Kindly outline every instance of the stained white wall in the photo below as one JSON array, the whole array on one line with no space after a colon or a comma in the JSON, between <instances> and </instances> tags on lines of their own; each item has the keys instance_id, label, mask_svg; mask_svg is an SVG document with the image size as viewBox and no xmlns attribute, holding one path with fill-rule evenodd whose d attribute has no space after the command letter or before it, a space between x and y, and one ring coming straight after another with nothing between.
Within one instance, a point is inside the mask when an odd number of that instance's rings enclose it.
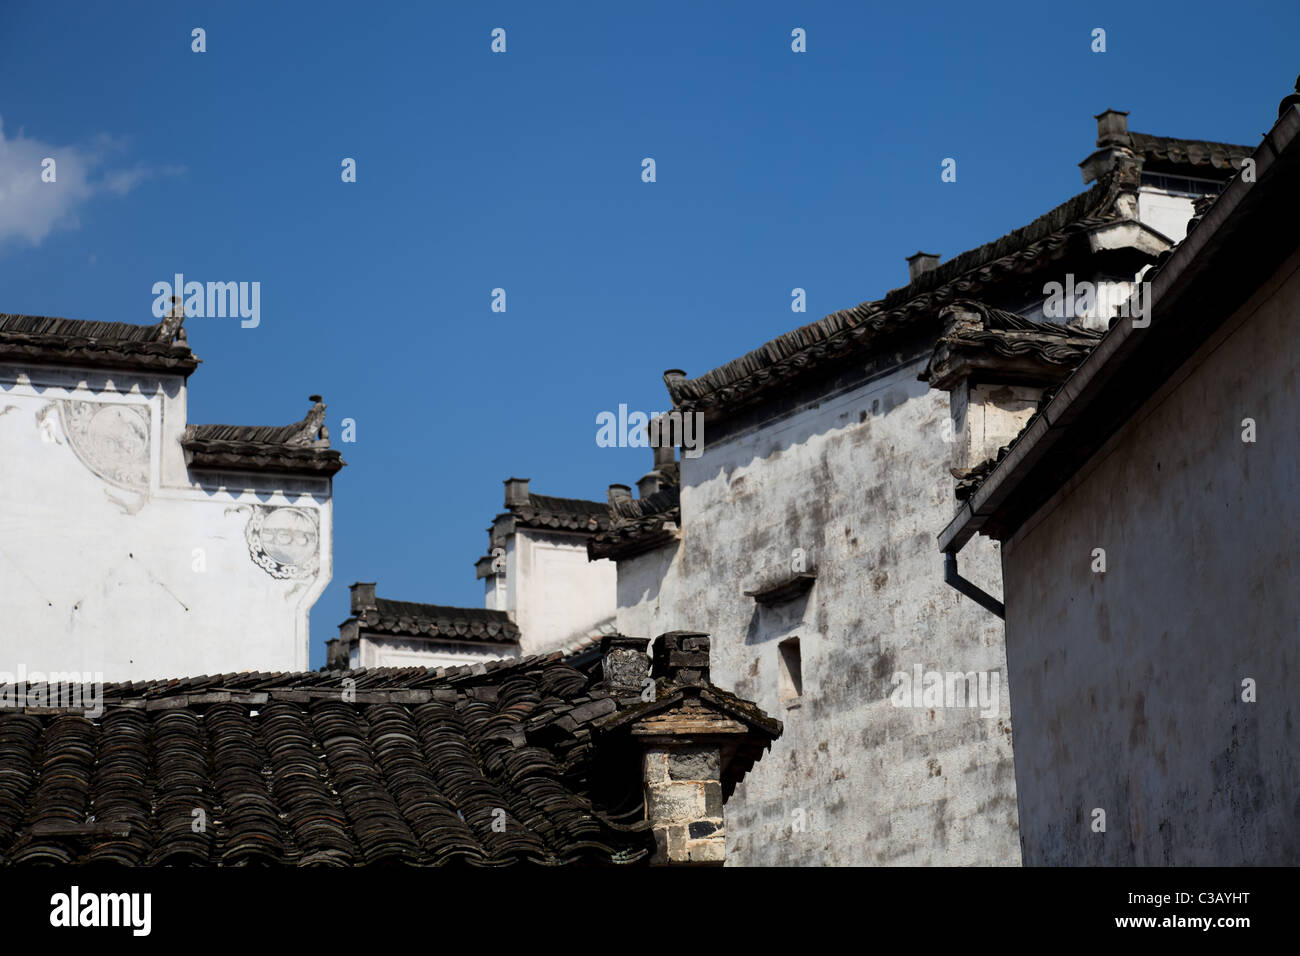
<instances>
[{"instance_id":1,"label":"stained white wall","mask_svg":"<svg viewBox=\"0 0 1300 956\"><path fill-rule=\"evenodd\" d=\"M362 637L354 651L351 666L363 668L390 667L440 667L463 666L476 663L519 656L518 646L485 644L447 643L380 638Z\"/></svg>"},{"instance_id":2,"label":"stained white wall","mask_svg":"<svg viewBox=\"0 0 1300 956\"><path fill-rule=\"evenodd\" d=\"M925 361L919 360L838 396L820 399L721 440L706 441L702 457L682 460L682 550L664 549L621 564L619 631L648 637L674 628L708 632L712 642L712 679L784 721L784 732L726 804L727 862L732 865L1017 864L1019 848L1009 715L1005 692L992 719L967 708L899 708L890 701L895 672L912 670L1006 672L1001 621L946 585L935 535L955 513L950 444L943 440L949 397L915 380ZM767 609L742 593L778 574L796 548L803 548L819 567L816 582L807 597ZM804 694L796 701L782 700L779 643L799 637ZM1000 596L996 551L986 544L963 553L963 574Z\"/></svg>"},{"instance_id":3,"label":"stained white wall","mask_svg":"<svg viewBox=\"0 0 1300 956\"><path fill-rule=\"evenodd\" d=\"M1174 376L1004 548L1008 602L1007 635L1025 863L1037 865L1288 865L1300 858L1300 818L1295 810L1300 764L1295 738L1300 692L1296 558L1300 526L1300 255L1296 255ZM1246 678L1258 682L1256 703L1241 699ZM1243 442L1245 418L1256 422L1256 442ZM1091 828L1098 808L1106 813L1104 834ZM1106 572L1093 571L1097 548L1105 550Z\"/></svg>"},{"instance_id":4,"label":"stained white wall","mask_svg":"<svg viewBox=\"0 0 1300 956\"><path fill-rule=\"evenodd\" d=\"M182 377L54 368L28 369L0 365L0 670L102 672L106 681L188 676L245 670L307 670L310 610L332 574L332 518L329 480L227 475L196 481L187 473L179 440L186 423L186 388ZM259 557L284 578L277 578L254 562Z\"/></svg>"},{"instance_id":5,"label":"stained white wall","mask_svg":"<svg viewBox=\"0 0 1300 956\"><path fill-rule=\"evenodd\" d=\"M588 562L585 535L566 535L519 528L511 538L507 552L507 593L513 618L521 633L521 651L526 655L550 651L593 631L600 625L614 619L616 607L617 571L611 561Z\"/></svg>"},{"instance_id":6,"label":"stained white wall","mask_svg":"<svg viewBox=\"0 0 1300 956\"><path fill-rule=\"evenodd\" d=\"M1180 242L1186 237L1186 226L1194 212L1192 200L1186 196L1176 195L1148 186L1144 186L1139 190L1138 201L1139 220L1157 230L1175 242Z\"/></svg>"},{"instance_id":7,"label":"stained white wall","mask_svg":"<svg viewBox=\"0 0 1300 956\"><path fill-rule=\"evenodd\" d=\"M681 546L679 541L617 562L617 630L622 635L651 638L675 629L673 622L678 617L676 604L680 587Z\"/></svg>"}]
</instances>

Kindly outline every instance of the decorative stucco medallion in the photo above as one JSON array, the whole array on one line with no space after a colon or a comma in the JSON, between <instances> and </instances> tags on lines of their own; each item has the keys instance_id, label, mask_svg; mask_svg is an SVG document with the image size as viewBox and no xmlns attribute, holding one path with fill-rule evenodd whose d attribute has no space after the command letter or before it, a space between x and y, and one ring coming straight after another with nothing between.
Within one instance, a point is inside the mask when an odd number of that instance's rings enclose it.
<instances>
[{"instance_id":1,"label":"decorative stucco medallion","mask_svg":"<svg viewBox=\"0 0 1300 956\"><path fill-rule=\"evenodd\" d=\"M313 577L319 569L319 535L318 516L311 510L289 507L270 507L257 505L253 507L252 515L246 528L246 538L253 561L274 578L295 580Z\"/></svg>"},{"instance_id":2,"label":"decorative stucco medallion","mask_svg":"<svg viewBox=\"0 0 1300 956\"><path fill-rule=\"evenodd\" d=\"M148 406L100 403L61 399L58 404L63 429L75 454L96 475L112 484L138 492L147 492L149 488L150 456L150 417Z\"/></svg>"}]
</instances>

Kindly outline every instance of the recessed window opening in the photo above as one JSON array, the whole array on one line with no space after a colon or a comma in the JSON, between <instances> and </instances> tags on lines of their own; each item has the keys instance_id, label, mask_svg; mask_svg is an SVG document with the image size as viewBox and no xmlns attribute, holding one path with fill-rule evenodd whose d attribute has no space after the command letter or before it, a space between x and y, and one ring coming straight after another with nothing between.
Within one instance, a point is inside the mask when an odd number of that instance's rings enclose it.
<instances>
[{"instance_id":1,"label":"recessed window opening","mask_svg":"<svg viewBox=\"0 0 1300 956\"><path fill-rule=\"evenodd\" d=\"M799 637L794 637L781 641L778 646L779 658L780 684L779 697L781 702L789 705L798 703L802 696L802 669Z\"/></svg>"}]
</instances>

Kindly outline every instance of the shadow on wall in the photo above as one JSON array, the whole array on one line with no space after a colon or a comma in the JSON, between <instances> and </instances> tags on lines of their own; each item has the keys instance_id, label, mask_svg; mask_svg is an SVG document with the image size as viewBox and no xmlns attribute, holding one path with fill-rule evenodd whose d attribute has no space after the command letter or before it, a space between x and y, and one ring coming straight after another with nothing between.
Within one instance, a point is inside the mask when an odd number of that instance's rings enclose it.
<instances>
[{"instance_id":1,"label":"shadow on wall","mask_svg":"<svg viewBox=\"0 0 1300 956\"><path fill-rule=\"evenodd\" d=\"M796 597L773 606L756 603L754 607L744 640L745 645L756 645L789 635L804 623L804 618L811 596L811 590Z\"/></svg>"},{"instance_id":2,"label":"shadow on wall","mask_svg":"<svg viewBox=\"0 0 1300 956\"><path fill-rule=\"evenodd\" d=\"M629 597L621 593L617 595L617 610L623 610L651 603L657 604L665 577L669 574L671 565L681 546L680 542L673 548L662 547L630 559L638 564L651 554L658 558L657 566L648 575L641 586L638 594ZM629 577L625 572L620 571L619 586Z\"/></svg>"}]
</instances>

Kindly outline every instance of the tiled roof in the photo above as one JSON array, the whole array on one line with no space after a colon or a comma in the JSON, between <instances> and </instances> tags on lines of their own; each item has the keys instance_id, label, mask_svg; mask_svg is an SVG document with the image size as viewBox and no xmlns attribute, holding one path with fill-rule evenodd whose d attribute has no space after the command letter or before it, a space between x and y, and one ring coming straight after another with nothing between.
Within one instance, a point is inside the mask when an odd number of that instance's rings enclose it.
<instances>
[{"instance_id":1,"label":"tiled roof","mask_svg":"<svg viewBox=\"0 0 1300 956\"><path fill-rule=\"evenodd\" d=\"M116 322L107 322L0 313L0 360L23 359L100 367L155 370L190 374L201 362L190 350L179 327L166 322L145 326Z\"/></svg>"},{"instance_id":2,"label":"tiled roof","mask_svg":"<svg viewBox=\"0 0 1300 956\"><path fill-rule=\"evenodd\" d=\"M188 426L187 436L195 440L214 441L247 442L269 444L287 444L301 428L300 423L282 426L255 426L209 425L200 424Z\"/></svg>"},{"instance_id":3,"label":"tiled roof","mask_svg":"<svg viewBox=\"0 0 1300 956\"><path fill-rule=\"evenodd\" d=\"M618 632L615 618L611 617L586 632L577 636L555 649L566 662L573 663L576 659L583 658L599 651L603 640L610 636L617 636Z\"/></svg>"},{"instance_id":4,"label":"tiled roof","mask_svg":"<svg viewBox=\"0 0 1300 956\"><path fill-rule=\"evenodd\" d=\"M245 863L353 865L371 863L636 862L653 850L643 822L639 773L615 775L594 758L593 723L621 707L590 674L570 667L554 655L439 670L415 668L286 674L251 673L106 686L102 717L44 706L0 710L0 862L239 865ZM355 698L345 697L345 680L355 681Z\"/></svg>"},{"instance_id":5,"label":"tiled roof","mask_svg":"<svg viewBox=\"0 0 1300 956\"><path fill-rule=\"evenodd\" d=\"M517 644L520 636L519 629L504 611L475 608L462 608L376 598L374 608L360 608L356 618L361 628L370 632L444 639L449 640Z\"/></svg>"},{"instance_id":6,"label":"tiled roof","mask_svg":"<svg viewBox=\"0 0 1300 956\"><path fill-rule=\"evenodd\" d=\"M1144 158L1144 165L1156 171L1168 166L1191 167L1202 167L1230 173L1240 168L1242 160L1254 154L1253 148L1239 145L1152 135L1129 130L1128 135L1132 149Z\"/></svg>"},{"instance_id":7,"label":"tiled roof","mask_svg":"<svg viewBox=\"0 0 1300 956\"><path fill-rule=\"evenodd\" d=\"M510 506L510 513L515 516L517 525L531 528L594 531L608 527L609 519L608 505L604 502L554 497L529 493L528 504Z\"/></svg>"},{"instance_id":8,"label":"tiled roof","mask_svg":"<svg viewBox=\"0 0 1300 956\"><path fill-rule=\"evenodd\" d=\"M907 286L890 291L884 298L842 310L772 340L765 345L695 379L664 377L674 404L679 410L724 411L742 406L791 379L814 370L824 361L846 359L869 351L876 337L935 314L939 308L959 298L972 297L1013 273L1027 271L1056 256L1076 234L1131 216L1132 211L1116 201L1136 188L1137 170L1119 165L1096 184L1028 224L996 240L966 252L920 275Z\"/></svg>"},{"instance_id":9,"label":"tiled roof","mask_svg":"<svg viewBox=\"0 0 1300 956\"><path fill-rule=\"evenodd\" d=\"M589 561L605 558L618 560L634 556L676 539L676 529L681 526L680 507L680 486L670 485L642 498L624 498L607 507L610 512L610 525L607 529L592 537L588 542Z\"/></svg>"},{"instance_id":10,"label":"tiled roof","mask_svg":"<svg viewBox=\"0 0 1300 956\"><path fill-rule=\"evenodd\" d=\"M1219 194L1196 201L1185 239L1174 249L1160 255L1144 278L1152 290L1146 327L1129 321L1114 321L1097 349L1092 350L1061 389L1044 395L1036 412L989 467L971 470L965 503L940 535L941 550L955 554L977 532L1004 541L1086 463L1151 395L1165 383L1294 249L1287 227L1300 160L1295 143L1300 140L1300 122L1285 109L1263 144L1251 154L1257 168L1253 182L1234 175Z\"/></svg>"},{"instance_id":11,"label":"tiled roof","mask_svg":"<svg viewBox=\"0 0 1300 956\"><path fill-rule=\"evenodd\" d=\"M1049 403L1055 398L1059 388L1053 387L1044 392L1035 411L1008 444L1000 447L994 456L969 469L953 473L956 479L955 496L959 501L968 501L1010 453L1040 420ZM1069 341L1064 338L1066 327L1055 327L1045 323L1030 323L1047 325L1049 336L1056 328L1057 341L1052 350L1056 363L1072 371L1082 363L1106 335L1105 331L1068 327L1069 333L1074 336L1085 336L1093 341ZM1193 215L1185 229L1189 236L1223 194L1219 193L1198 198L1193 204ZM1152 283L1176 253L1181 244L1158 255L1143 279ZM1006 313L975 303L954 303L954 308L963 305L983 310L992 320L995 326L1008 324L1005 320ZM933 368L934 358L920 378L925 381ZM1245 150L1245 156L1253 155L1253 151L1242 147L1229 147L1234 150ZM1240 170L1240 157L1234 154L1235 169ZM1013 320L1023 323L1030 321L1014 315ZM1201 146L1223 146L1227 144L1202 143ZM1192 141L1175 140L1170 142L1187 144ZM1142 137L1146 135L1130 132L1129 136ZM1044 349L1041 354L1046 360L1048 352ZM1146 139L1168 139L1157 137L1146 137ZM941 348L946 338L939 340Z\"/></svg>"},{"instance_id":12,"label":"tiled roof","mask_svg":"<svg viewBox=\"0 0 1300 956\"><path fill-rule=\"evenodd\" d=\"M326 407L317 396L311 396L314 405L302 421L283 426L188 425L181 441L190 467L223 470L251 470L327 476L335 474L346 465L339 451L330 448L324 421Z\"/></svg>"}]
</instances>

